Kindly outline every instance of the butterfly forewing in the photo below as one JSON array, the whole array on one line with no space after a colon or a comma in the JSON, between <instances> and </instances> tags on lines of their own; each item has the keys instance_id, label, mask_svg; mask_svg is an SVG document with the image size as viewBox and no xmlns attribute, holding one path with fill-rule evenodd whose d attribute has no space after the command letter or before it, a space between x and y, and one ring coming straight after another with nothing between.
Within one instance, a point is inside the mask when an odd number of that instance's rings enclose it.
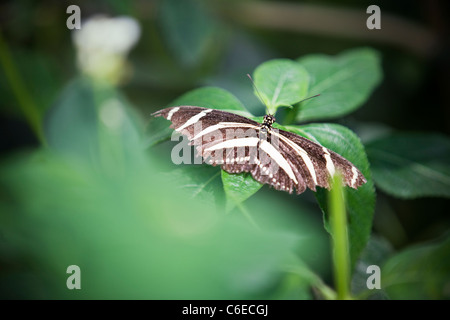
<instances>
[{"instance_id":1,"label":"butterfly forewing","mask_svg":"<svg viewBox=\"0 0 450 320\"><path fill-rule=\"evenodd\" d=\"M250 172L257 182L270 185L279 190L301 193L305 191L306 187L316 191L316 186L330 188L329 178L338 170L342 172L345 184L355 189L367 181L354 165L336 153L297 134L265 126L250 119L231 113L218 110L192 106L180 106L163 109L152 115L161 116L173 122L171 127L188 137L191 144L196 146L197 151L203 158L206 163L213 165L220 165L222 169L230 173Z\"/></svg>"}]
</instances>

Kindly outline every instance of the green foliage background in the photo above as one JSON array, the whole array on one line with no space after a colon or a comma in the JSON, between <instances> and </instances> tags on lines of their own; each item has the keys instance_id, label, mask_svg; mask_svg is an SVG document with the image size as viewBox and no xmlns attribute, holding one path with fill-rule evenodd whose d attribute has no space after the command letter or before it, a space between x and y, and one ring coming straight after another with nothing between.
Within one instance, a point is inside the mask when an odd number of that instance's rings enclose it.
<instances>
[{"instance_id":1,"label":"green foliage background","mask_svg":"<svg viewBox=\"0 0 450 320\"><path fill-rule=\"evenodd\" d=\"M357 190L345 188L345 204L348 215L351 297L365 299L450 299L449 200L450 195L450 141L446 71L448 57L439 56L442 44L438 41L437 51L401 46L404 41L376 42L369 36L318 34L247 23L258 19L257 11L273 4L274 19L283 20L277 9L287 6L276 1L124 1L79 2L83 19L98 13L134 16L143 30L137 47L129 54L126 72L119 85L78 74L70 32L65 26L67 3L10 1L1 5L11 18L1 20L0 59L1 135L0 167L0 298L32 299L335 299L327 190L308 191L299 196L276 191L256 182L248 175L231 175L206 165L175 165L171 161L172 148L178 141L170 141L172 131L162 118L151 118L153 112L167 106L191 105L222 109L260 120L267 108L259 102L246 74L251 73L269 112L277 112L277 127L305 136L341 154L357 166L369 181ZM382 12L396 14L428 30L433 22L423 24L425 13L413 4L407 10L389 2L379 2ZM360 10L363 23L368 5L353 1L321 3L318 11L333 8L338 16L347 10ZM67 267L74 264L82 269L82 290L67 290ZM367 290L367 266L381 266L381 290ZM308 2L291 1L292 10L311 10ZM238 14L251 9L256 19L244 19ZM302 102L300 100L319 93L320 97Z\"/></svg>"}]
</instances>

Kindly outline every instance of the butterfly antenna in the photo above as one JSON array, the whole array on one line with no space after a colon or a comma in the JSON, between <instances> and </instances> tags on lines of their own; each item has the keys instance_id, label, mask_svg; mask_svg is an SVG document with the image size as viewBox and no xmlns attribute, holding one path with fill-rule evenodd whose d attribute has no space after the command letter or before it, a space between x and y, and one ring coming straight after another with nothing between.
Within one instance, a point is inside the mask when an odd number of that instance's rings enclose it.
<instances>
[{"instance_id":1,"label":"butterfly antenna","mask_svg":"<svg viewBox=\"0 0 450 320\"><path fill-rule=\"evenodd\" d=\"M270 113L269 112L269 109L267 105L262 98L262 97L252 78L250 75L251 74L247 74L248 77L252 83L252 84L254 88L257 93L259 100L265 105L266 109L266 114Z\"/></svg>"},{"instance_id":2,"label":"butterfly antenna","mask_svg":"<svg viewBox=\"0 0 450 320\"><path fill-rule=\"evenodd\" d=\"M316 94L316 95L306 98L298 102L299 103L300 103L307 100L320 96L320 94Z\"/></svg>"}]
</instances>

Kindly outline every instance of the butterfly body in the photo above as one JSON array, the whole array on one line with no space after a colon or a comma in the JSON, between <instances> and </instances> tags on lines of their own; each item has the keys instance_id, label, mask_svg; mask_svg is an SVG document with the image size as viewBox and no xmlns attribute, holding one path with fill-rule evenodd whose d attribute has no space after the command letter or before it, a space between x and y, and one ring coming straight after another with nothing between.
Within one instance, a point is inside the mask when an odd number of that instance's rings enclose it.
<instances>
[{"instance_id":1,"label":"butterfly body","mask_svg":"<svg viewBox=\"0 0 450 320\"><path fill-rule=\"evenodd\" d=\"M195 145L198 153L202 156L205 162L214 166L220 165L222 169L230 173L249 172L257 182L270 185L276 189L299 194L305 191L307 187L315 191L317 186L326 188L330 188L330 178L337 170L343 174L343 184L356 189L367 181L359 170L350 162L338 154L312 141L293 133L272 127L275 120L274 115L266 115L262 124L242 116L224 111L193 106L178 106L168 108L155 112L153 116L161 116L172 122L171 127L188 137L191 145Z\"/></svg>"},{"instance_id":2,"label":"butterfly body","mask_svg":"<svg viewBox=\"0 0 450 320\"><path fill-rule=\"evenodd\" d=\"M267 131L271 129L272 128L272 124L276 121L275 117L272 115L265 115L264 118L263 123L261 125L261 129L263 130L267 130Z\"/></svg>"}]
</instances>

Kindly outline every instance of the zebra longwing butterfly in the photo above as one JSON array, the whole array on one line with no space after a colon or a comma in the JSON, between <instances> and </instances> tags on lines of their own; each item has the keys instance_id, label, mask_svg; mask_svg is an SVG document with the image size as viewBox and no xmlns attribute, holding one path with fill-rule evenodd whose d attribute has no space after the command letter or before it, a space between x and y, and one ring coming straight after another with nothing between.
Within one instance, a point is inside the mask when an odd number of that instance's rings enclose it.
<instances>
[{"instance_id":1,"label":"zebra longwing butterfly","mask_svg":"<svg viewBox=\"0 0 450 320\"><path fill-rule=\"evenodd\" d=\"M304 192L307 187L315 191L317 186L330 189L330 178L338 169L343 177L343 184L356 189L367 181L359 170L350 162L338 154L320 145L294 133L272 127L276 117L270 115L266 115L262 124L237 114L218 110L192 106L177 106L160 110L152 114L157 117L161 116L172 122L171 128L188 137L190 144L196 146L198 154L202 156L205 162L214 166L220 165L222 169L229 173L249 172L257 182L271 185L277 190L282 190L292 193L295 189L297 194Z\"/></svg>"}]
</instances>

